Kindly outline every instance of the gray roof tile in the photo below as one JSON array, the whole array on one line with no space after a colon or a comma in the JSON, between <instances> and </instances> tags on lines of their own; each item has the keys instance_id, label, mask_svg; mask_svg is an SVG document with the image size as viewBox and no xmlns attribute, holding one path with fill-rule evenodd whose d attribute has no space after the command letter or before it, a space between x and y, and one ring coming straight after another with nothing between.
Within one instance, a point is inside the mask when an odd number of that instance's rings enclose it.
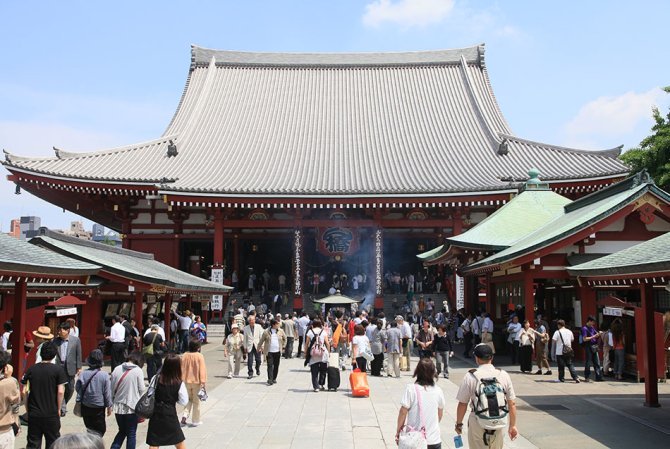
<instances>
[{"instance_id":1,"label":"gray roof tile","mask_svg":"<svg viewBox=\"0 0 670 449\"><path fill-rule=\"evenodd\" d=\"M525 180L527 168L538 167L546 180L613 176L629 171L615 156L618 151L592 152L567 149L514 137L497 105L484 63L483 47L427 52L355 54L286 54L225 52L194 47L192 68L179 107L163 137L141 144L83 154L60 152L57 158L29 159L7 155L7 168L70 178L156 184L163 178L174 180L165 190L238 195L321 195L432 194L507 189L507 178ZM167 157L168 139L174 139L179 155ZM497 154L501 141L508 140L508 155Z\"/></svg>"}]
</instances>

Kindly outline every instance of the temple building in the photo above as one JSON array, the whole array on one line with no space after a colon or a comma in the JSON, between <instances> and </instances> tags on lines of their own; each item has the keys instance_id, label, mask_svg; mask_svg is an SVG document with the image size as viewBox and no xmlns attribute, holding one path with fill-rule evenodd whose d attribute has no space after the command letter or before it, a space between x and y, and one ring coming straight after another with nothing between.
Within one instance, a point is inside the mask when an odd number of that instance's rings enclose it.
<instances>
[{"instance_id":1,"label":"temple building","mask_svg":"<svg viewBox=\"0 0 670 449\"><path fill-rule=\"evenodd\" d=\"M599 190L625 178L629 169L618 160L621 147L595 152L527 140L513 134L496 101L485 64L484 45L467 48L426 52L335 54L249 53L192 47L188 77L178 108L163 135L147 142L80 153L55 148L53 157L31 158L5 153L10 182L42 199L122 233L125 249L153 253L158 261L200 276L214 275L217 280L255 287L267 271L280 280L263 286L273 290L280 287L282 275L295 308L301 308L306 295L325 293L335 275L363 276L356 292L382 309L390 273L410 274L443 281L452 297L462 290L470 303L477 301L475 283L468 276L464 287L448 268L424 268L414 255L472 229L513 198L531 166L538 169L551 201L536 223L546 223L570 201ZM468 274L499 271L513 260L526 265L537 259L531 240L520 255L504 250L474 265ZM518 232L486 248L486 252L524 243L524 232ZM496 288L523 294L510 278ZM591 232L588 226L579 235L587 247ZM563 290L558 290L558 305L563 304Z\"/></svg>"}]
</instances>

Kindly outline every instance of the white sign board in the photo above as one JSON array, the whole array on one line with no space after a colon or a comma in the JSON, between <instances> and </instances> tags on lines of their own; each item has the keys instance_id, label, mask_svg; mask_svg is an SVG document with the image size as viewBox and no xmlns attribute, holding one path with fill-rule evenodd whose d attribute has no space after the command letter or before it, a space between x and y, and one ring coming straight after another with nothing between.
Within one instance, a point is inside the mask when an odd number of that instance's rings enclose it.
<instances>
[{"instance_id":1,"label":"white sign board","mask_svg":"<svg viewBox=\"0 0 670 449\"><path fill-rule=\"evenodd\" d=\"M214 311L219 311L223 310L223 295L212 295L211 303L211 310Z\"/></svg>"},{"instance_id":2,"label":"white sign board","mask_svg":"<svg viewBox=\"0 0 670 449\"><path fill-rule=\"evenodd\" d=\"M608 316L612 316L621 317L622 315L622 310L621 308L609 307L605 307L603 310L603 315Z\"/></svg>"},{"instance_id":3,"label":"white sign board","mask_svg":"<svg viewBox=\"0 0 670 449\"><path fill-rule=\"evenodd\" d=\"M71 315L75 315L77 314L77 310L76 306L71 308L57 309L56 313L58 317Z\"/></svg>"},{"instance_id":4,"label":"white sign board","mask_svg":"<svg viewBox=\"0 0 670 449\"><path fill-rule=\"evenodd\" d=\"M459 310L465 307L464 300L465 295L464 294L464 281L462 276L456 275L456 309Z\"/></svg>"},{"instance_id":5,"label":"white sign board","mask_svg":"<svg viewBox=\"0 0 670 449\"><path fill-rule=\"evenodd\" d=\"M223 284L224 278L224 270L221 268L213 268L211 271L211 281L215 283L222 284Z\"/></svg>"}]
</instances>

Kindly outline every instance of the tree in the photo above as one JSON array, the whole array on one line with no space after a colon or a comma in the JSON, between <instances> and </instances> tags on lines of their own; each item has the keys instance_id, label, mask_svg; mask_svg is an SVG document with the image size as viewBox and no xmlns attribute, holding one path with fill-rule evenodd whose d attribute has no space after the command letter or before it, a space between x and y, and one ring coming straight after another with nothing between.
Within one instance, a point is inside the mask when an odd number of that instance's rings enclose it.
<instances>
[{"instance_id":1,"label":"tree","mask_svg":"<svg viewBox=\"0 0 670 449\"><path fill-rule=\"evenodd\" d=\"M655 181L658 186L667 191L670 191L670 110L664 118L657 108L653 108L653 115L655 124L652 128L653 134L647 137L640 143L639 147L631 149L620 156L620 159L625 163L630 166L633 173L646 169ZM670 93L670 87L666 87L663 89L666 93Z\"/></svg>"}]
</instances>

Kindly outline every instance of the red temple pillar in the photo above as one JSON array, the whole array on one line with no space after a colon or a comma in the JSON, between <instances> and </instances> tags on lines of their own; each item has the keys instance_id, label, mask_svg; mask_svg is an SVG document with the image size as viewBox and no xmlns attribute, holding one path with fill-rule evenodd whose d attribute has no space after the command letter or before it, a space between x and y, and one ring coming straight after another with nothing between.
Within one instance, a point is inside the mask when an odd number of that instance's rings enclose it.
<instances>
[{"instance_id":1,"label":"red temple pillar","mask_svg":"<svg viewBox=\"0 0 670 449\"><path fill-rule=\"evenodd\" d=\"M169 344L171 336L171 331L170 327L171 321L171 317L172 297L170 293L166 293L164 297L164 325L165 341Z\"/></svg>"},{"instance_id":2,"label":"red temple pillar","mask_svg":"<svg viewBox=\"0 0 670 449\"><path fill-rule=\"evenodd\" d=\"M136 326L139 331L141 337L143 334L144 329L143 312L143 293L136 290L135 295L135 318Z\"/></svg>"},{"instance_id":3,"label":"red temple pillar","mask_svg":"<svg viewBox=\"0 0 670 449\"><path fill-rule=\"evenodd\" d=\"M240 271L239 266L239 237L236 233L234 236L233 243L233 270L237 273L238 277L238 284L239 282ZM239 290L239 285L238 288Z\"/></svg>"},{"instance_id":4,"label":"red temple pillar","mask_svg":"<svg viewBox=\"0 0 670 449\"><path fill-rule=\"evenodd\" d=\"M24 341L24 335L26 331L27 288L27 282L25 278L20 278L15 282L14 309L14 313L12 319L13 331L11 335L12 348L11 361L14 369L13 374L17 379L21 379L23 372L23 362L25 358Z\"/></svg>"},{"instance_id":5,"label":"red temple pillar","mask_svg":"<svg viewBox=\"0 0 670 449\"><path fill-rule=\"evenodd\" d=\"M303 309L304 305L303 300L303 268L304 264L303 243L302 239L303 235L303 231L302 228L296 228L293 232L293 292L294 296L293 305L293 309L296 313Z\"/></svg>"},{"instance_id":6,"label":"red temple pillar","mask_svg":"<svg viewBox=\"0 0 670 449\"><path fill-rule=\"evenodd\" d=\"M596 298L596 294L595 290L587 286L583 286L578 288L579 297L581 306L581 323L575 323L583 326L586 322L588 317L591 316L596 317L597 311Z\"/></svg>"},{"instance_id":7,"label":"red temple pillar","mask_svg":"<svg viewBox=\"0 0 670 449\"><path fill-rule=\"evenodd\" d=\"M523 283L524 300L525 314L525 319L531 323L532 327L534 323L535 314L534 310L535 306L534 286L533 271L528 267L526 267L524 272Z\"/></svg>"},{"instance_id":8,"label":"red temple pillar","mask_svg":"<svg viewBox=\"0 0 670 449\"><path fill-rule=\"evenodd\" d=\"M80 325L81 330L80 335L83 356L86 357L91 350L96 348L99 340L98 333L101 314L101 301L99 293L95 290L86 300L86 304L82 306L82 315Z\"/></svg>"},{"instance_id":9,"label":"red temple pillar","mask_svg":"<svg viewBox=\"0 0 670 449\"><path fill-rule=\"evenodd\" d=\"M384 307L383 292L384 281L383 262L383 228L379 225L374 231L374 253L373 258L375 270L375 291L374 310L375 314L382 312Z\"/></svg>"},{"instance_id":10,"label":"red temple pillar","mask_svg":"<svg viewBox=\"0 0 670 449\"><path fill-rule=\"evenodd\" d=\"M654 307L653 284L649 283L645 283L641 290L641 299L643 312L645 319L646 330L641 333L643 340L640 344L645 345L647 361L646 359L647 372L644 380L645 384L645 400L644 405L648 407L660 407L658 393L658 382L656 348L656 329L654 315Z\"/></svg>"},{"instance_id":11,"label":"red temple pillar","mask_svg":"<svg viewBox=\"0 0 670 449\"><path fill-rule=\"evenodd\" d=\"M214 241L213 264L216 267L222 267L225 265L224 252L224 222L223 213L218 209L214 218Z\"/></svg>"}]
</instances>

